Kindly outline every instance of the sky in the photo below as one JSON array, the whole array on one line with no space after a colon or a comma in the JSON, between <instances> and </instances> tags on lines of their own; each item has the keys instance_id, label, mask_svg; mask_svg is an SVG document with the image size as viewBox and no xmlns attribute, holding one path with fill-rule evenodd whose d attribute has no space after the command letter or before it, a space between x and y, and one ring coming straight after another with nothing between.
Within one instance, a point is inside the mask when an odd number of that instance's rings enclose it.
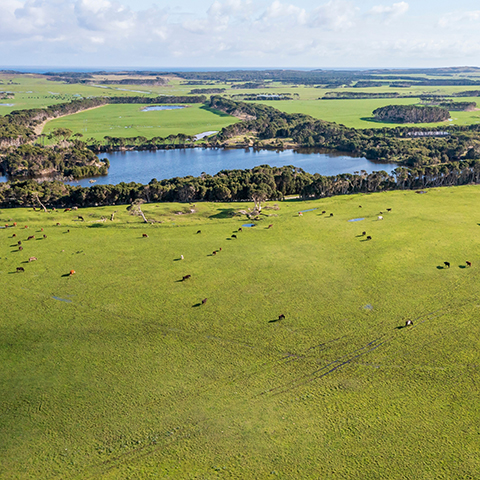
<instances>
[{"instance_id":1,"label":"sky","mask_svg":"<svg viewBox=\"0 0 480 480\"><path fill-rule=\"evenodd\" d=\"M0 66L119 67L168 69L179 68L402 68L460 66L480 66L480 3L468 0L453 1L439 0L392 1L372 0L287 1L274 0L86 0L0 0Z\"/></svg>"}]
</instances>

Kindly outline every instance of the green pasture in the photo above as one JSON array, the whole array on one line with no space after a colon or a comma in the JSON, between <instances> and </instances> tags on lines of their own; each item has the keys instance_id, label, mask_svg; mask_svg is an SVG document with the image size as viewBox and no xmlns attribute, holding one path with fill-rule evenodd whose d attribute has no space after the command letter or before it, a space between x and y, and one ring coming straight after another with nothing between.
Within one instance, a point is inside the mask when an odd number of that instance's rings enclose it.
<instances>
[{"instance_id":1,"label":"green pasture","mask_svg":"<svg viewBox=\"0 0 480 480\"><path fill-rule=\"evenodd\" d=\"M294 200L268 204L255 228L238 229L247 219L239 211L254 206L250 203L144 204L144 214L156 223L145 225L122 205L46 213L29 209L1 209L0 224L18 225L0 230L0 276L3 285L0 346L0 479L274 479L474 479L480 476L479 337L480 228L478 214L479 186L432 189L420 194L410 191L348 196L301 202ZM409 318L415 326L401 328Z\"/></svg>"},{"instance_id":2,"label":"green pasture","mask_svg":"<svg viewBox=\"0 0 480 480\"><path fill-rule=\"evenodd\" d=\"M86 138L94 138L98 140L103 140L104 136L119 137L128 137L143 136L150 138L157 136L166 137L171 134L183 133L189 135L193 135L208 131L218 131L225 127L240 120L218 111L206 108L202 105L192 104L183 109L158 111L142 111L149 105L130 104L109 105L59 118L50 121L45 125L43 133L47 134L60 127L70 128L74 133L80 133Z\"/></svg>"},{"instance_id":3,"label":"green pasture","mask_svg":"<svg viewBox=\"0 0 480 480\"><path fill-rule=\"evenodd\" d=\"M416 124L398 124L374 121L372 112L377 108L389 105L404 105L419 104L421 99L415 98L399 98L397 99L349 99L294 101L261 101L255 102L271 106L287 113L301 113L309 115L315 118L344 125L348 127L361 128L377 128L413 125L420 127L436 126L453 124L460 125L467 125L480 123L480 111L458 112L451 112L452 121L438 123ZM478 98L463 98L456 101L469 101L478 102Z\"/></svg>"}]
</instances>

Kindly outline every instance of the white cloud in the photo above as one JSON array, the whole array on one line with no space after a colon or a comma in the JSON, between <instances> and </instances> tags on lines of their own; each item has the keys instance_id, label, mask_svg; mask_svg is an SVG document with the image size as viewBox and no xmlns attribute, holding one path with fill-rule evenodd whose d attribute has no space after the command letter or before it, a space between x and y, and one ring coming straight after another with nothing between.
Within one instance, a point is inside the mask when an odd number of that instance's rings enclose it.
<instances>
[{"instance_id":1,"label":"white cloud","mask_svg":"<svg viewBox=\"0 0 480 480\"><path fill-rule=\"evenodd\" d=\"M344 30L352 28L355 23L355 18L358 12L358 9L352 2L343 0L331 0L328 3L318 7L312 11L309 15L308 25L316 28L321 27L334 30Z\"/></svg>"},{"instance_id":2,"label":"white cloud","mask_svg":"<svg viewBox=\"0 0 480 480\"><path fill-rule=\"evenodd\" d=\"M476 23L480 21L480 10L475 11L471 11L461 12L462 11L455 12L451 12L446 14L441 17L438 23L439 26L446 28L453 26L460 26L466 23Z\"/></svg>"},{"instance_id":3,"label":"white cloud","mask_svg":"<svg viewBox=\"0 0 480 480\"><path fill-rule=\"evenodd\" d=\"M371 14L376 15L382 15L390 17L394 17L402 15L406 13L409 9L409 3L403 2L396 3L390 6L378 5L380 6L374 6L370 11Z\"/></svg>"},{"instance_id":4,"label":"white cloud","mask_svg":"<svg viewBox=\"0 0 480 480\"><path fill-rule=\"evenodd\" d=\"M284 4L277 0L275 0L267 9L263 14L261 18L262 21L267 21L281 19L285 19L292 20L297 23L301 25L306 23L307 19L307 15L305 9L300 8L296 6L289 4Z\"/></svg>"}]
</instances>

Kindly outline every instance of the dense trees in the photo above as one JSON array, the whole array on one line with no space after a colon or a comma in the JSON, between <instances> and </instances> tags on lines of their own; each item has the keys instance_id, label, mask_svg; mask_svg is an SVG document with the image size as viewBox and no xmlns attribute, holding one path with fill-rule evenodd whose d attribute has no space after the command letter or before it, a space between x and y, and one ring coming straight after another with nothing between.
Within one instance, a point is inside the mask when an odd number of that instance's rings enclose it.
<instances>
[{"instance_id":1,"label":"dense trees","mask_svg":"<svg viewBox=\"0 0 480 480\"><path fill-rule=\"evenodd\" d=\"M398 123L432 123L444 121L450 118L450 113L445 107L431 106L401 105L389 105L377 109L373 111L373 115L377 120Z\"/></svg>"},{"instance_id":2,"label":"dense trees","mask_svg":"<svg viewBox=\"0 0 480 480\"><path fill-rule=\"evenodd\" d=\"M66 185L57 181L38 183L32 180L19 181L0 184L0 207L31 206L38 205L37 196L47 207L108 205L113 204L130 204L136 201L155 202L181 202L204 201L280 200L287 195L298 195L304 198L320 198L329 196L403 189L421 189L435 187L480 183L480 160L471 160L440 165L411 168L399 167L391 174L381 171L368 174L364 171L354 174L343 174L329 177L316 174L312 175L292 166L277 168L264 165L252 169L224 171L212 176L204 174L199 177L184 177L158 181L154 179L147 185L132 183L121 183L117 185L97 185L87 188Z\"/></svg>"}]
</instances>

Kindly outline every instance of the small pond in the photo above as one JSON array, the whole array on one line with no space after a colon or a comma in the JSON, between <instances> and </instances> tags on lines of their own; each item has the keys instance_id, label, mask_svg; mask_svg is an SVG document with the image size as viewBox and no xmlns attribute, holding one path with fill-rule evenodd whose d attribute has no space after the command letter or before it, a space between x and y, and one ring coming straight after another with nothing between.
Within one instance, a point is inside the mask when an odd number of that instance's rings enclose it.
<instances>
[{"instance_id":1,"label":"small pond","mask_svg":"<svg viewBox=\"0 0 480 480\"><path fill-rule=\"evenodd\" d=\"M141 111L145 112L152 111L156 111L173 110L177 110L187 108L184 106L174 106L176 105L166 106L155 105L153 106L149 106L142 109Z\"/></svg>"}]
</instances>

